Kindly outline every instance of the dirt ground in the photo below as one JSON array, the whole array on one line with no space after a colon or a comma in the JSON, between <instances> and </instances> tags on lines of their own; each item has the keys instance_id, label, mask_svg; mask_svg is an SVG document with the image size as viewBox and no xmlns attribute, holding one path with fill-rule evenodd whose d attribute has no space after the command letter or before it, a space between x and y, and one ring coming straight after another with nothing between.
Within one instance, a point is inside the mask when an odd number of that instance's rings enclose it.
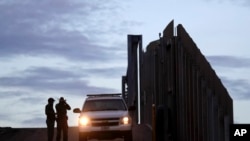
<instances>
[{"instance_id":1,"label":"dirt ground","mask_svg":"<svg viewBox=\"0 0 250 141\"><path fill-rule=\"evenodd\" d=\"M46 128L1 128L0 126L0 141L47 141L47 137ZM141 125L138 125L133 128L133 135L134 141L151 141L151 132L149 128L145 126ZM78 141L78 128L76 127L69 127L68 133L69 137L68 141ZM115 139L113 140L108 140L111 141L123 141L123 139ZM99 141L94 139L93 139L89 141ZM55 135L54 137L54 141L55 141ZM101 140L104 141L108 141L106 140ZM56 135L56 131L55 129L55 133Z\"/></svg>"}]
</instances>

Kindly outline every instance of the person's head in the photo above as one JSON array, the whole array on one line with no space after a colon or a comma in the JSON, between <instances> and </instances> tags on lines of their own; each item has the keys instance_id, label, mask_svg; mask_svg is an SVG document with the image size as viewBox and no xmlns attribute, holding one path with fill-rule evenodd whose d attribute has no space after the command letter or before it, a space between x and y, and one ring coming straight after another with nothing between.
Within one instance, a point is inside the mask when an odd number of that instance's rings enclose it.
<instances>
[{"instance_id":1,"label":"person's head","mask_svg":"<svg viewBox=\"0 0 250 141\"><path fill-rule=\"evenodd\" d=\"M48 101L49 104L50 102L52 105L55 100L53 98L49 98Z\"/></svg>"},{"instance_id":2,"label":"person's head","mask_svg":"<svg viewBox=\"0 0 250 141\"><path fill-rule=\"evenodd\" d=\"M59 102L61 103L65 103L67 101L62 97L60 97Z\"/></svg>"}]
</instances>

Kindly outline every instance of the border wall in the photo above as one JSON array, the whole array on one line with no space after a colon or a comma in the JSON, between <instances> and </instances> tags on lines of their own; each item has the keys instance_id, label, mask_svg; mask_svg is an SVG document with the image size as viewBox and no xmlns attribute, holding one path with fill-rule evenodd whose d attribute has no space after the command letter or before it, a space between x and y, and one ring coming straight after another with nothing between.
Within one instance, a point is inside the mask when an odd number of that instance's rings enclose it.
<instances>
[{"instance_id":1,"label":"border wall","mask_svg":"<svg viewBox=\"0 0 250 141\"><path fill-rule=\"evenodd\" d=\"M152 126L152 105L154 104L156 108L156 139L163 141L229 141L229 125L233 123L233 101L214 70L206 59L202 54L192 39L180 24L175 28L172 20L163 31L163 36L157 40L153 41L146 47L146 51L142 51L142 36L128 35L128 68L126 76L123 76L122 88L123 90L123 95L127 101L128 105L133 105L141 109L136 111L135 118L139 117L141 124L147 124ZM131 45L133 38L139 39Z\"/></svg>"}]
</instances>

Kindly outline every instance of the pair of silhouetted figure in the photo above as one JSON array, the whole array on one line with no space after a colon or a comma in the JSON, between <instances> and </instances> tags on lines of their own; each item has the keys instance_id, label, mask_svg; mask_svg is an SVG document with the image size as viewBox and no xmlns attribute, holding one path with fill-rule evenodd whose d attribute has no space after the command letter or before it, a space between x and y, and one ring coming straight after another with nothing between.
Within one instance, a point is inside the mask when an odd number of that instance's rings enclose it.
<instances>
[{"instance_id":1,"label":"pair of silhouetted figure","mask_svg":"<svg viewBox=\"0 0 250 141\"><path fill-rule=\"evenodd\" d=\"M54 131L55 120L57 123L57 132L56 141L60 141L61 136L61 132L63 132L63 141L68 141L68 124L67 122L68 118L67 114L67 110L69 110L72 108L66 102L66 100L62 97L60 97L58 105L57 103L55 107L56 109L56 114L53 107L54 100L55 101L53 98L49 98L48 101L48 103L45 108L45 113L47 116L46 122L47 126L47 133L48 141L53 141Z\"/></svg>"}]
</instances>

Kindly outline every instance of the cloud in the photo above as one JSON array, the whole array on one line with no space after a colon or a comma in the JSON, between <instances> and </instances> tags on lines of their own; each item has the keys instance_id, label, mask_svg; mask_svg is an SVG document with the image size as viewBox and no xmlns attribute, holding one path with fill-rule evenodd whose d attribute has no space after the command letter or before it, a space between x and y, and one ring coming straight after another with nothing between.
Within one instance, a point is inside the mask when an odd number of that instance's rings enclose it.
<instances>
[{"instance_id":1,"label":"cloud","mask_svg":"<svg viewBox=\"0 0 250 141\"><path fill-rule=\"evenodd\" d=\"M250 5L250 1L248 0L204 0L207 1L216 1L221 3L224 2L231 2L232 4L236 4L237 5L249 7Z\"/></svg>"},{"instance_id":2,"label":"cloud","mask_svg":"<svg viewBox=\"0 0 250 141\"><path fill-rule=\"evenodd\" d=\"M229 56L207 56L206 58L211 62L213 66L233 68L250 68L250 58L241 57Z\"/></svg>"},{"instance_id":3,"label":"cloud","mask_svg":"<svg viewBox=\"0 0 250 141\"><path fill-rule=\"evenodd\" d=\"M246 76L245 72L248 72L248 70L250 67L250 58L233 56L207 56L208 61L212 64L213 67L216 68L218 74L222 74L218 77L220 77L224 85L227 89L229 93L234 100L243 100L250 99L250 89L249 91L250 80Z\"/></svg>"},{"instance_id":4,"label":"cloud","mask_svg":"<svg viewBox=\"0 0 250 141\"><path fill-rule=\"evenodd\" d=\"M57 56L76 61L107 61L121 56L116 53L118 51L125 51L125 48L113 45L107 45L104 41L102 46L95 43L98 39L107 38L112 41L112 37L105 37L109 32L109 35L116 35L120 33L122 29L117 26L127 22L121 19L114 22L120 7L115 1L102 2L97 0L89 1L71 0L73 1L60 0L50 1L48 0L36 2L28 0L24 2L8 1L2 1L0 4L0 31L1 29L0 38L0 45L1 47L0 58L11 58L22 55L27 56L44 56L53 58L53 56Z\"/></svg>"},{"instance_id":5,"label":"cloud","mask_svg":"<svg viewBox=\"0 0 250 141\"><path fill-rule=\"evenodd\" d=\"M227 0L229 1L233 2L231 3L239 4L243 6L250 6L250 1L248 0L240 0L242 1L236 0Z\"/></svg>"},{"instance_id":6,"label":"cloud","mask_svg":"<svg viewBox=\"0 0 250 141\"><path fill-rule=\"evenodd\" d=\"M1 125L26 126L34 126L38 123L44 126L44 110L44 106L48 97L58 98L60 96L66 97L73 104L82 104L84 95L88 93L110 93L119 91L113 85L109 87L108 83L102 86L102 81L106 82L107 79L119 79L126 70L122 65L126 57L126 35L131 26L136 26L136 22L125 19L122 15L124 8L123 2L118 0L106 1L93 0L89 1L85 0L46 0L40 1L26 0L22 1L8 0L1 0L0 5L0 59L4 61L2 66L7 66L3 73L0 74L0 92L1 100L0 109L2 112L0 115ZM96 77L99 81L99 85L92 84ZM5 107L11 107L6 110Z\"/></svg>"},{"instance_id":7,"label":"cloud","mask_svg":"<svg viewBox=\"0 0 250 141\"><path fill-rule=\"evenodd\" d=\"M11 89L16 88L28 89L34 91L44 92L49 91L55 91L59 92L70 93L81 94L83 89L87 92L92 92L90 91L99 92L106 92L111 91L111 92L115 91L114 89L102 87L91 86L87 80L88 75L94 75L98 73L101 76L106 76L107 73L111 74L108 76L112 77L113 74L116 74L115 69L114 71L109 73L109 72L104 69L103 70L105 71L101 72L100 69L96 69L98 70L91 69L87 69L87 73L81 72L76 72L67 70L63 70L51 68L41 67L36 67L32 68L29 68L21 72L14 72L17 74L21 74L17 76L6 76L0 77L0 86ZM119 72L119 67L118 70Z\"/></svg>"},{"instance_id":8,"label":"cloud","mask_svg":"<svg viewBox=\"0 0 250 141\"><path fill-rule=\"evenodd\" d=\"M97 76L97 77L112 78L121 78L121 76L125 74L126 70L126 67L109 67L105 68L87 68L82 71L87 74L91 74Z\"/></svg>"},{"instance_id":9,"label":"cloud","mask_svg":"<svg viewBox=\"0 0 250 141\"><path fill-rule=\"evenodd\" d=\"M96 0L88 1L74 0L70 1L64 0L59 0L51 1L47 0L36 2L29 0L20 2L16 1L1 1L0 4L0 58L8 61L9 67L8 71L15 71L11 68L17 68L23 64L27 64L31 66L41 66L39 67L30 67L20 71L10 72L10 75L0 76L0 87L4 88L1 93L14 95L27 91L38 95L43 92L59 93L81 95L84 89L84 93L116 92L117 89L91 85L89 79L90 76L106 78L121 78L121 73L123 68L112 67L112 64L107 68L97 65L117 63L125 60L126 55L126 47L117 40L118 44L111 44L107 45L108 40L101 45L98 40L107 38L112 41L112 35L119 34L127 28L131 22L117 18L122 7L115 1L107 1L103 2ZM58 58L66 59L66 62L59 62L67 69L47 68L46 61L42 64L33 64L37 62L32 60L24 59L26 62L16 61L12 60L19 60L19 57L26 58L30 56L40 58L49 61ZM90 68L80 68L81 64L76 63L90 64L93 66ZM79 65L79 67L69 68L69 64ZM121 28L117 25L124 25L125 22L127 24ZM95 66L91 64L97 63L100 63ZM108 35L111 37L104 37Z\"/></svg>"},{"instance_id":10,"label":"cloud","mask_svg":"<svg viewBox=\"0 0 250 141\"><path fill-rule=\"evenodd\" d=\"M235 101L236 100L250 100L250 90L249 88L250 84L249 80L245 79L232 79L225 77L221 77L221 78L223 82L227 88L229 92L229 93Z\"/></svg>"},{"instance_id":11,"label":"cloud","mask_svg":"<svg viewBox=\"0 0 250 141\"><path fill-rule=\"evenodd\" d=\"M21 121L24 126L25 124L27 128L28 127L36 125L36 127L41 127L45 125L46 117L43 116L43 119L40 115L39 117L29 117L28 119Z\"/></svg>"},{"instance_id":12,"label":"cloud","mask_svg":"<svg viewBox=\"0 0 250 141\"><path fill-rule=\"evenodd\" d=\"M52 97L56 99L61 96L66 97L72 105L76 106L83 103L83 99L85 94L92 93L117 93L117 89L91 85L88 80L89 77L94 76L99 77L103 77L107 79L116 77L120 78L119 74L120 74L123 68L118 67L110 68L80 68L82 67L67 70L67 69L54 68L48 67L29 67L22 71L17 71L12 73L7 76L0 76L0 88L1 104L0 109L2 112L0 115L1 122L0 123L3 126L8 126L10 125L18 127L20 126L31 127L42 127L45 125L44 106L47 102L47 98ZM8 106L8 110L3 109Z\"/></svg>"},{"instance_id":13,"label":"cloud","mask_svg":"<svg viewBox=\"0 0 250 141\"><path fill-rule=\"evenodd\" d=\"M9 91L6 93L1 90L0 89L1 101L0 108L1 112L0 117L0 125L3 126L10 126L8 125L17 126L23 126L22 124L23 120L27 120L27 118L38 117L44 117L44 110L40 110L41 105L44 105L44 98L42 98L42 95L35 95L26 91L20 91L22 90L16 91L12 91L14 92ZM25 124L25 127L28 127L30 124L29 125ZM37 125L36 123L32 126ZM7 109L6 111L6 107L8 107Z\"/></svg>"}]
</instances>

